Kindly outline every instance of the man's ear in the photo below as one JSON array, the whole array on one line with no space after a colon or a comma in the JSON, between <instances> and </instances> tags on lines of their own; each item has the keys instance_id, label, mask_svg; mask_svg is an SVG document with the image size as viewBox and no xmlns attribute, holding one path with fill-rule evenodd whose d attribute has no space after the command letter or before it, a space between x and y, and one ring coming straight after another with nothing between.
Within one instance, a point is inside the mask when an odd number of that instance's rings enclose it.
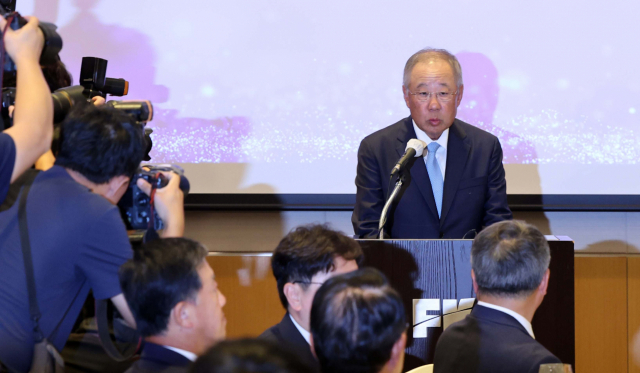
<instances>
[{"instance_id":1,"label":"man's ear","mask_svg":"<svg viewBox=\"0 0 640 373\"><path fill-rule=\"evenodd\" d=\"M474 270L472 268L471 273L472 280L473 286L474 291L476 295L477 298L478 290L478 286L477 284Z\"/></svg>"},{"instance_id":2,"label":"man's ear","mask_svg":"<svg viewBox=\"0 0 640 373\"><path fill-rule=\"evenodd\" d=\"M538 292L542 294L540 295L546 295L549 281L550 275L550 271L551 270L547 269L544 274L541 282L538 288Z\"/></svg>"},{"instance_id":3,"label":"man's ear","mask_svg":"<svg viewBox=\"0 0 640 373\"><path fill-rule=\"evenodd\" d=\"M404 99L407 106L408 108L409 106L409 93L407 88L403 85L402 87Z\"/></svg>"},{"instance_id":4,"label":"man's ear","mask_svg":"<svg viewBox=\"0 0 640 373\"><path fill-rule=\"evenodd\" d=\"M407 336L406 330L401 336L394 344L392 348L390 360L389 361L391 366L395 366L399 363L402 363L405 350L406 346Z\"/></svg>"},{"instance_id":5,"label":"man's ear","mask_svg":"<svg viewBox=\"0 0 640 373\"><path fill-rule=\"evenodd\" d=\"M127 176L122 175L114 177L108 181L108 189L106 193L105 197L114 204L117 204L120 199L124 194L129 184L130 178Z\"/></svg>"},{"instance_id":6,"label":"man's ear","mask_svg":"<svg viewBox=\"0 0 640 373\"><path fill-rule=\"evenodd\" d=\"M298 311L302 311L302 290L300 286L296 284L290 283L285 283L283 290L284 294L287 299L289 306L292 310Z\"/></svg>"},{"instance_id":7,"label":"man's ear","mask_svg":"<svg viewBox=\"0 0 640 373\"><path fill-rule=\"evenodd\" d=\"M460 85L460 87L458 87L458 92L456 96L456 106L457 108L460 104L463 96L464 86L465 85Z\"/></svg>"},{"instance_id":8,"label":"man's ear","mask_svg":"<svg viewBox=\"0 0 640 373\"><path fill-rule=\"evenodd\" d=\"M195 327L195 311L193 305L187 301L183 301L176 304L172 310L170 315L170 319L169 323L171 324L172 322L177 326L182 329L191 329Z\"/></svg>"}]
</instances>

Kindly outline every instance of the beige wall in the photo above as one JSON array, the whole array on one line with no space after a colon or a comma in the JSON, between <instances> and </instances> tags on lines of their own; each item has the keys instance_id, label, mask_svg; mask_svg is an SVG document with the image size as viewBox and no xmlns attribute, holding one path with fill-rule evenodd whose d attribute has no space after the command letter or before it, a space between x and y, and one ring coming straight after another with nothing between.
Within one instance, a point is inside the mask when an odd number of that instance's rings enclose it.
<instances>
[{"instance_id":1,"label":"beige wall","mask_svg":"<svg viewBox=\"0 0 640 373\"><path fill-rule=\"evenodd\" d=\"M351 211L286 211L282 212L202 211L188 211L187 217L186 235L205 243L211 251L258 251L273 250L284 234L298 225L313 223L330 223L334 228L353 235L350 219ZM563 235L571 237L575 242L576 251L583 253L606 253L615 254L640 253L640 212L515 212L515 218L527 221L537 226L544 234Z\"/></svg>"},{"instance_id":2,"label":"beige wall","mask_svg":"<svg viewBox=\"0 0 640 373\"><path fill-rule=\"evenodd\" d=\"M630 212L515 212L515 218L527 221L537 226L546 234L570 236L575 242L576 256L575 270L576 344L576 373L607 372L625 373L640 372L640 368L634 364L629 350L632 340L640 325L640 213ZM211 251L262 251L273 250L283 235L297 225L313 223L327 223L348 234L353 233L350 221L351 212L288 211L284 212L218 212L188 211L187 216L187 236L205 243ZM243 292L229 290L241 283L243 271L237 271L237 266L251 268L253 262L237 263L235 268L212 258L218 272L228 274L225 284L231 294ZM259 276L259 294L273 292L264 302L274 303L275 313L261 315L261 328L281 317L273 284L261 283L269 276ZM248 307L249 300L240 297L229 301L229 312L235 313ZM248 335L248 324L232 325L231 335ZM268 261L263 261L259 270L265 275L268 270Z\"/></svg>"}]
</instances>

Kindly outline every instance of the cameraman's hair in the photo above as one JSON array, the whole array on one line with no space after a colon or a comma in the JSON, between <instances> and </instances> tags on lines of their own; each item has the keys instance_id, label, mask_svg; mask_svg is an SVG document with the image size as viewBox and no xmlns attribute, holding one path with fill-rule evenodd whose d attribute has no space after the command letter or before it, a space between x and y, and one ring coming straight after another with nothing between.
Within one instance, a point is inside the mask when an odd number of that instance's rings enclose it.
<instances>
[{"instance_id":1,"label":"cameraman's hair","mask_svg":"<svg viewBox=\"0 0 640 373\"><path fill-rule=\"evenodd\" d=\"M57 62L51 65L45 65L41 67L42 72L51 92L54 92L61 88L71 86L72 80L71 75L67 69L65 64L61 61L59 56L57 56ZM14 72L5 72L3 76L2 88L16 87L17 79L17 72L13 71Z\"/></svg>"},{"instance_id":2,"label":"cameraman's hair","mask_svg":"<svg viewBox=\"0 0 640 373\"><path fill-rule=\"evenodd\" d=\"M307 373L311 371L297 356L283 349L278 345L270 341L254 339L242 339L230 341L221 341L211 348L195 362L190 371L192 373L207 373L211 372L222 373Z\"/></svg>"},{"instance_id":3,"label":"cameraman's hair","mask_svg":"<svg viewBox=\"0 0 640 373\"><path fill-rule=\"evenodd\" d=\"M167 328L171 311L179 302L188 301L195 301L197 293L202 287L198 269L205 261L208 251L198 242L184 238L168 238L155 240L135 250L133 258L122 265L119 271L119 278L122 291L135 319L138 331L145 337L162 334Z\"/></svg>"},{"instance_id":4,"label":"cameraman's hair","mask_svg":"<svg viewBox=\"0 0 640 373\"><path fill-rule=\"evenodd\" d=\"M146 143L142 126L136 123L128 114L108 106L96 107L89 103L74 106L65 120L61 124L59 148L55 164L78 172L95 184L103 184L115 177L124 175L130 177L135 173L145 154Z\"/></svg>"},{"instance_id":5,"label":"cameraman's hair","mask_svg":"<svg viewBox=\"0 0 640 373\"><path fill-rule=\"evenodd\" d=\"M471 254L471 261L479 293L503 297L514 298L528 296L539 286L550 263L550 251L548 243L543 234L533 226L521 221L514 220L496 223L486 228L480 232L473 242Z\"/></svg>"},{"instance_id":6,"label":"cameraman's hair","mask_svg":"<svg viewBox=\"0 0 640 373\"><path fill-rule=\"evenodd\" d=\"M53 92L61 88L67 87L71 86L72 80L71 74L69 72L66 68L66 65L61 61L59 56L57 56L57 62L51 65L46 65L42 66L42 72L45 79L52 93Z\"/></svg>"},{"instance_id":7,"label":"cameraman's hair","mask_svg":"<svg viewBox=\"0 0 640 373\"><path fill-rule=\"evenodd\" d=\"M356 260L360 265L363 259L362 249L356 241L337 231L331 229L325 225L309 225L299 227L293 230L282 239L273 254L271 263L274 276L277 282L277 286L280 300L286 310L288 306L288 302L284 292L284 284L296 281L309 282L314 275L321 272L329 272L334 269L334 259L339 256L347 260ZM299 284L305 289L309 285Z\"/></svg>"},{"instance_id":8,"label":"cameraman's hair","mask_svg":"<svg viewBox=\"0 0 640 373\"><path fill-rule=\"evenodd\" d=\"M378 373L390 359L394 344L399 340L406 329L405 311L401 297L389 284L385 276L374 268L366 268L334 277L325 282L319 289L314 298L311 312L310 327L316 354L323 372L342 373Z\"/></svg>"}]
</instances>

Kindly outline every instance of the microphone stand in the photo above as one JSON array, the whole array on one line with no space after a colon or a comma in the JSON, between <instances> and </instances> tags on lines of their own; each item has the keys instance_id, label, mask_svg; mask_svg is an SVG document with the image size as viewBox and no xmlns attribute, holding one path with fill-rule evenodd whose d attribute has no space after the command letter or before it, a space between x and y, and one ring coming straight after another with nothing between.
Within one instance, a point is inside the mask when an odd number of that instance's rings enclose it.
<instances>
[{"instance_id":1,"label":"microphone stand","mask_svg":"<svg viewBox=\"0 0 640 373\"><path fill-rule=\"evenodd\" d=\"M400 175L391 194L389 198L386 202L383 208L380 219L379 224L379 239L384 239L384 226L387 220L388 211L391 205L398 194L404 182L404 173L400 173Z\"/></svg>"}]
</instances>

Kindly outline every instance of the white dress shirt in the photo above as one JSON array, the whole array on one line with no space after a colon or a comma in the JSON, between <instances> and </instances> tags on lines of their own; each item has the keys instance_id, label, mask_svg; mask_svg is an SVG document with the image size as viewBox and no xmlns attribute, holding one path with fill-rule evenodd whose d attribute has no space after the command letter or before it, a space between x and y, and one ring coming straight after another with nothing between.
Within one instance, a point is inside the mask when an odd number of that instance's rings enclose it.
<instances>
[{"instance_id":1,"label":"white dress shirt","mask_svg":"<svg viewBox=\"0 0 640 373\"><path fill-rule=\"evenodd\" d=\"M527 331L532 338L535 339L534 333L533 332L531 323L524 317L516 312L507 308L488 303L482 301L478 301L477 305L483 306L489 308L505 313L511 316L517 320Z\"/></svg>"},{"instance_id":2,"label":"white dress shirt","mask_svg":"<svg viewBox=\"0 0 640 373\"><path fill-rule=\"evenodd\" d=\"M197 355L189 351L184 350L177 348L169 346L164 345L162 346L166 348L180 354L188 359L193 362L195 362L197 358Z\"/></svg>"},{"instance_id":3,"label":"white dress shirt","mask_svg":"<svg viewBox=\"0 0 640 373\"><path fill-rule=\"evenodd\" d=\"M437 142L440 146L436 152L436 159L440 168L444 182L446 171L447 148L448 143L449 127L444 131L438 140L433 140L424 132L416 125L415 121L413 121L413 127L418 139L424 142L428 145L433 142ZM423 154L424 161L426 162L426 158L428 151L425 146L425 150Z\"/></svg>"},{"instance_id":4,"label":"white dress shirt","mask_svg":"<svg viewBox=\"0 0 640 373\"><path fill-rule=\"evenodd\" d=\"M306 330L298 324L294 318L293 318L290 313L289 315L294 325L298 330L301 334L308 344L310 344L310 332Z\"/></svg>"}]
</instances>

